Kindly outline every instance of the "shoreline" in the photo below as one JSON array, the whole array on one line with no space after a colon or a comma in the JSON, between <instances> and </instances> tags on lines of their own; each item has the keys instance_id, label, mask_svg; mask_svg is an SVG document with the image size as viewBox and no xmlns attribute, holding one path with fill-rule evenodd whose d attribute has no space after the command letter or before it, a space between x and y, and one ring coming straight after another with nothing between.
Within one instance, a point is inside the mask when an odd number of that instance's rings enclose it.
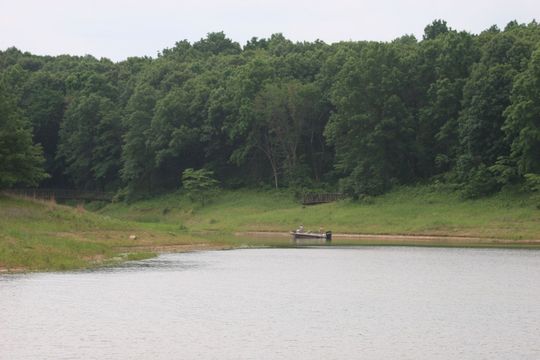
<instances>
[{"instance_id":1,"label":"shoreline","mask_svg":"<svg viewBox=\"0 0 540 360\"><path fill-rule=\"evenodd\" d=\"M522 239L518 240L484 237L447 235L377 234L355 233L334 233L330 246L404 246L468 248L531 249L540 249L540 239ZM117 246L112 248L116 253L126 255L147 252L158 254L169 253L183 253L199 251L214 251L231 250L244 248L291 247L292 243L288 244L281 240L290 239L291 235L289 232L277 231L247 231L230 234L236 239L248 238L265 239L281 239L276 243L256 242L252 243L236 244L226 242L215 244L210 243L190 244L150 245ZM0 275L4 275L37 272L46 272L52 270L42 269L31 270L23 267L9 268L0 266ZM92 264L89 268L97 268L109 265L104 262ZM117 263L127 262L131 260L122 260ZM305 246L314 246L307 242Z\"/></svg>"},{"instance_id":2,"label":"shoreline","mask_svg":"<svg viewBox=\"0 0 540 360\"><path fill-rule=\"evenodd\" d=\"M231 245L222 245L202 243L203 244L183 244L161 245L140 245L130 246L112 247L118 254L125 255L147 252L153 253L156 255L166 253L184 253L200 251L208 251L229 250L239 248ZM22 267L8 268L0 265L0 275L18 274L31 273L50 272L50 271L59 272L71 271L84 269L84 267L63 270L51 269L36 269L34 270ZM94 263L87 267L87 269L105 267L135 260L125 259L115 261L114 257L110 259L106 259L111 263L104 262Z\"/></svg>"},{"instance_id":3,"label":"shoreline","mask_svg":"<svg viewBox=\"0 0 540 360\"><path fill-rule=\"evenodd\" d=\"M140 245L128 246L114 247L113 249L121 253L135 253L142 252L165 253L183 253L199 251L205 251L228 250L237 248L237 247L230 245L225 244L221 245L216 244L200 243L202 244L182 244L160 245Z\"/></svg>"},{"instance_id":4,"label":"shoreline","mask_svg":"<svg viewBox=\"0 0 540 360\"><path fill-rule=\"evenodd\" d=\"M414 243L420 242L433 243L435 246L438 243L444 244L448 242L459 242L465 244L475 244L479 243L492 244L519 244L540 245L540 239L519 239L519 240L499 238L474 236L446 235L395 234L379 234L357 233L332 233L332 240L381 240L390 242L396 240L406 242L408 239ZM279 237L291 236L289 232L257 231L248 231L244 232L235 232L234 235L241 237L272 237L281 236Z\"/></svg>"}]
</instances>

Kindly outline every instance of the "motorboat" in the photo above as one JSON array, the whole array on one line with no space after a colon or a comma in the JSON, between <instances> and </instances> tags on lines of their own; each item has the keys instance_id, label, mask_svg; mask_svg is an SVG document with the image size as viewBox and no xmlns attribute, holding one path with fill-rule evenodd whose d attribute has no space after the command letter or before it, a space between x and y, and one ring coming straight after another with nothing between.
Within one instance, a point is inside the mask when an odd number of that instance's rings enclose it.
<instances>
[{"instance_id":1,"label":"motorboat","mask_svg":"<svg viewBox=\"0 0 540 360\"><path fill-rule=\"evenodd\" d=\"M293 237L293 239L323 239L329 242L332 240L332 232L330 231L316 233L316 232L296 230L290 232Z\"/></svg>"}]
</instances>

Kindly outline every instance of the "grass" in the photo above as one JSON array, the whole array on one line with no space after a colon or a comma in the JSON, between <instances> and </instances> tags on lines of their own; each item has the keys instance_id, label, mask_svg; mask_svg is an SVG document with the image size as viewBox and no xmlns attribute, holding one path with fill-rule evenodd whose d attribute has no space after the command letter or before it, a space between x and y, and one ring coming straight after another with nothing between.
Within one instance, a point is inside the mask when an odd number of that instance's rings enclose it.
<instances>
[{"instance_id":1,"label":"grass","mask_svg":"<svg viewBox=\"0 0 540 360\"><path fill-rule=\"evenodd\" d=\"M143 260L155 257L156 255L156 253L150 252L139 252L135 253L131 253L127 254L127 260L130 261Z\"/></svg>"},{"instance_id":2,"label":"grass","mask_svg":"<svg viewBox=\"0 0 540 360\"><path fill-rule=\"evenodd\" d=\"M458 193L424 186L401 188L382 196L374 198L368 204L349 201L303 207L286 192L224 191L205 207L192 203L179 193L163 196L129 205L123 204L111 204L101 209L99 213L116 218L145 223L148 228L178 231L231 233L245 231L288 231L295 228L302 222L307 229L317 230L321 227L342 233L442 235L498 238L503 239L540 239L540 211L536 207L537 201L529 196L515 192L503 192L491 197L477 200L461 200Z\"/></svg>"},{"instance_id":3,"label":"grass","mask_svg":"<svg viewBox=\"0 0 540 360\"><path fill-rule=\"evenodd\" d=\"M121 220L86 211L81 207L74 208L57 204L50 201L40 201L8 197L0 195L0 271L11 271L58 270L78 269L115 263L124 260L137 260L150 257L155 254L144 249L150 246L162 246L181 245L192 246L204 243L203 239L187 234L174 233L156 229L150 230L136 222ZM132 234L136 235L136 239L129 238Z\"/></svg>"},{"instance_id":4,"label":"grass","mask_svg":"<svg viewBox=\"0 0 540 360\"><path fill-rule=\"evenodd\" d=\"M526 244L527 239L540 239L540 212L537 199L514 191L503 192L491 197L477 200L462 200L456 192L443 190L428 186L405 187L363 203L347 201L311 206L301 206L288 192L243 190L222 192L203 208L178 192L130 204L121 203L107 204L87 204L86 208L62 206L50 201L39 201L0 196L0 271L37 270L63 270L105 265L125 260L137 260L152 257L156 252L168 250L184 250L256 246L291 246L288 237L257 237L233 236L237 232L260 231L288 231L303 223L306 229L318 230L320 226L337 233L437 235L458 237L463 236L490 239L485 241L454 238L431 240L390 238L334 239L332 245L383 245L539 247L538 243Z\"/></svg>"}]
</instances>

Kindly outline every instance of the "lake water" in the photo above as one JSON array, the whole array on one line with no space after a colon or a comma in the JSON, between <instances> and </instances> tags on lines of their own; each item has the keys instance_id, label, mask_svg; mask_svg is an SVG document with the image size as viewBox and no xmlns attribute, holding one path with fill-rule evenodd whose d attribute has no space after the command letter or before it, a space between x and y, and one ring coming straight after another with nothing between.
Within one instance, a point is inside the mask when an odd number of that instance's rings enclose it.
<instances>
[{"instance_id":1,"label":"lake water","mask_svg":"<svg viewBox=\"0 0 540 360\"><path fill-rule=\"evenodd\" d=\"M156 259L131 263L120 267L91 271L0 276L0 359L357 359L540 359L540 252L523 250L463 249L389 247L254 249L163 255Z\"/></svg>"}]
</instances>

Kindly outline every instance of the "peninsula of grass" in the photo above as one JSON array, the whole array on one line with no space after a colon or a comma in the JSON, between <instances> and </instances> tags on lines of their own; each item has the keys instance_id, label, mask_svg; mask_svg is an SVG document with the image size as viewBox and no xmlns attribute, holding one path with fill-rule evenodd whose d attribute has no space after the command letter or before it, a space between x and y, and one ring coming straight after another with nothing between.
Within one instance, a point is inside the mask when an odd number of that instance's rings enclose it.
<instances>
[{"instance_id":1,"label":"peninsula of grass","mask_svg":"<svg viewBox=\"0 0 540 360\"><path fill-rule=\"evenodd\" d=\"M290 237L285 234L302 223L306 229L318 230L322 227L337 234L364 234L360 237L350 236L335 236L332 245L387 245L527 247L540 248L540 212L537 198L514 191L502 192L491 197L475 200L463 200L455 191L445 191L427 186L399 188L385 195L358 202L348 200L305 207L290 193L282 191L223 190L204 206L193 202L180 191L132 203L112 203L99 208L94 204L87 204L86 208L65 206L50 202L0 196L0 271L62 270L83 268L151 257L157 252L261 246L291 246Z\"/></svg>"},{"instance_id":2,"label":"peninsula of grass","mask_svg":"<svg viewBox=\"0 0 540 360\"><path fill-rule=\"evenodd\" d=\"M184 233L153 229L149 230L140 223L116 219L87 211L80 207L76 208L57 204L53 202L8 197L0 195L0 272L41 271L79 269L117 263L124 260L138 260L154 256L153 249L157 247L175 246L187 250L207 247L206 240ZM219 245L216 241L213 246Z\"/></svg>"}]
</instances>

